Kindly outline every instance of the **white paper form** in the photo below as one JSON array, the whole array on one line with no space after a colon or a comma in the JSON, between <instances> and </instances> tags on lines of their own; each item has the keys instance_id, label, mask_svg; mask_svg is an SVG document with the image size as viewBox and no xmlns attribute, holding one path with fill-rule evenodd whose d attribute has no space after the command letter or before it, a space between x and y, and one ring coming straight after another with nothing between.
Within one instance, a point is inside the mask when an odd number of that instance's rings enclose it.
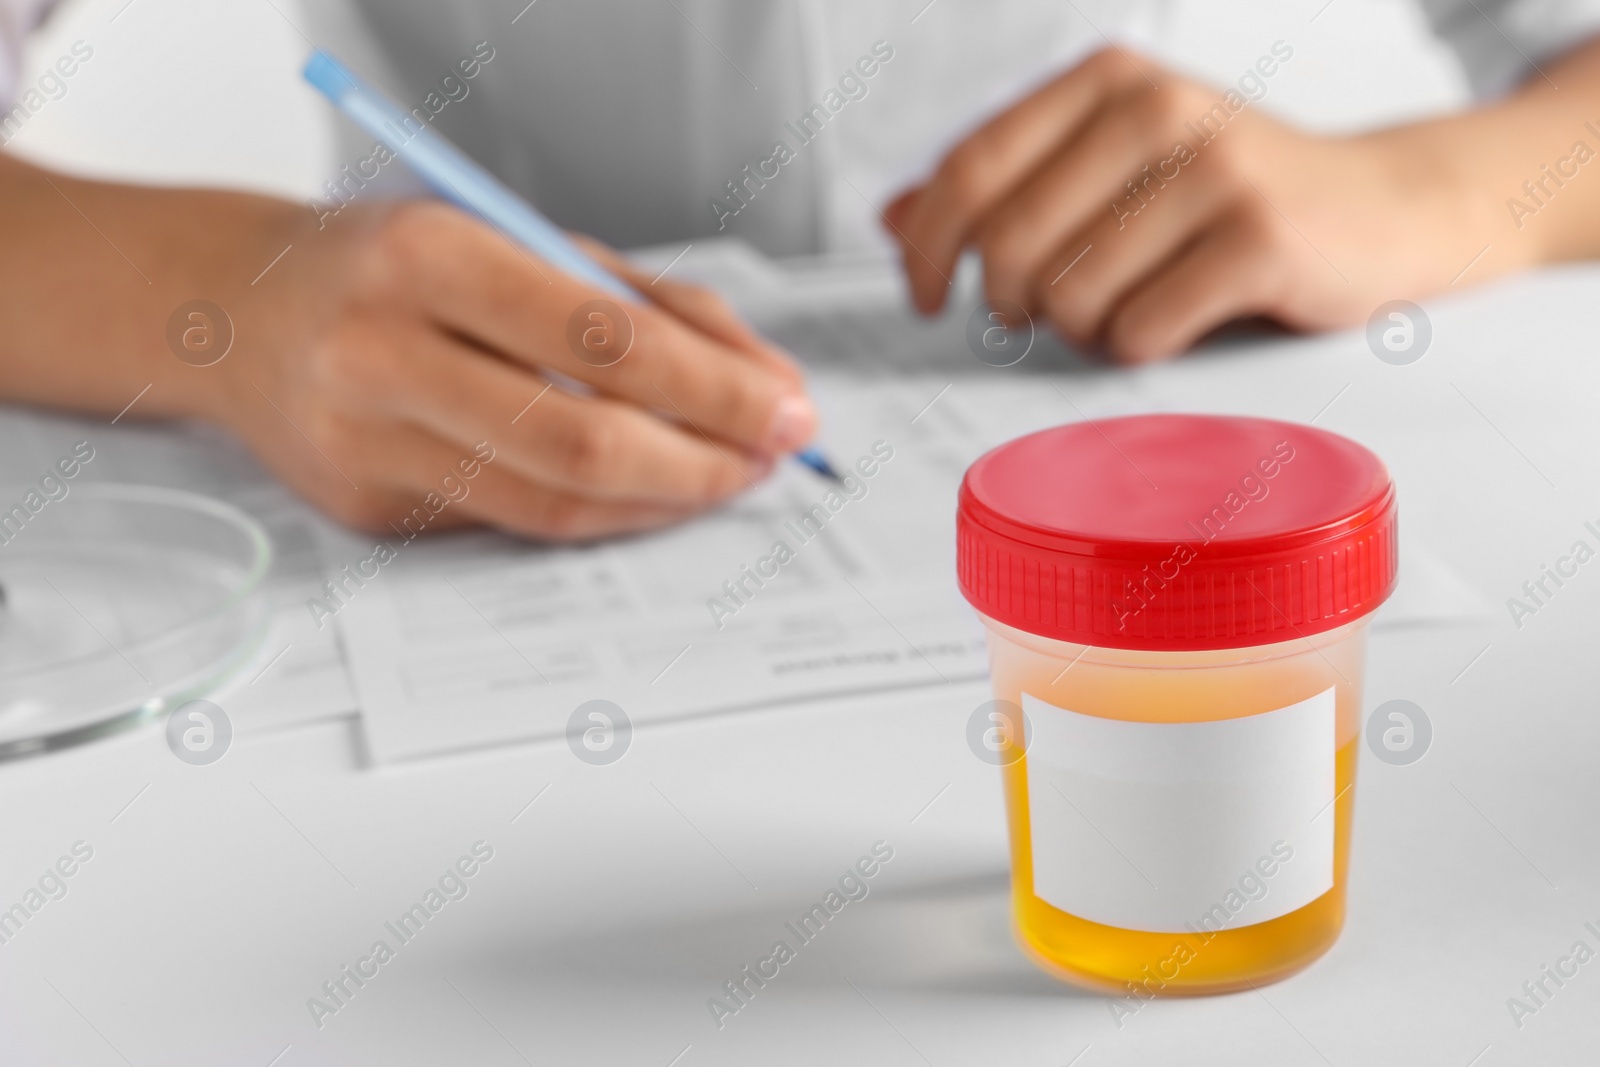
<instances>
[{"instance_id":1,"label":"white paper form","mask_svg":"<svg viewBox=\"0 0 1600 1067\"><path fill-rule=\"evenodd\" d=\"M355 697L336 629L325 626L319 632L303 602L325 579L315 527L328 522L268 474L230 436L207 427L175 423L149 424L69 417L0 406L0 481L34 482L78 441L88 440L95 449L95 458L81 469L78 480L173 487L225 500L254 516L269 531L275 558L262 590L274 608L267 631L253 659L209 698L224 708L239 734L355 712Z\"/></svg>"},{"instance_id":2,"label":"white paper form","mask_svg":"<svg viewBox=\"0 0 1600 1067\"><path fill-rule=\"evenodd\" d=\"M973 457L1012 435L1074 418L1072 406L1049 385L971 382L924 375L874 381L821 372L812 383L827 426L827 448L838 466L857 470L857 499L839 493L836 513L826 507L832 484L788 464L769 483L714 514L662 533L586 548L545 548L482 533L394 544L399 557L348 599L336 614L356 675L370 751L382 761L510 740L560 736L576 706L594 698L614 701L636 722L890 687L943 684L980 677L987 671L981 628L954 586L954 511L959 480ZM1079 402L1104 416L1117 400L1131 401L1120 377L1085 392ZM326 551L334 566L371 555L371 541L341 535ZM793 556L775 563L780 542Z\"/></svg>"}]
</instances>

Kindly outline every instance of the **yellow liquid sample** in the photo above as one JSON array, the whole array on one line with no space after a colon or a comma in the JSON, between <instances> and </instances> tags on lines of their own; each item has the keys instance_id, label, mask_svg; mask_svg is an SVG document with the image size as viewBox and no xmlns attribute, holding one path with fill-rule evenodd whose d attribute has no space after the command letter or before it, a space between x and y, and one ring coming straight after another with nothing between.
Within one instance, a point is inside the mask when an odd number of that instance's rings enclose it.
<instances>
[{"instance_id":1,"label":"yellow liquid sample","mask_svg":"<svg viewBox=\"0 0 1600 1067\"><path fill-rule=\"evenodd\" d=\"M1042 967L1061 978L1103 992L1138 996L1222 993L1278 980L1310 964L1336 941L1343 923L1365 648L1365 620L1307 639L1236 650L1172 653L1137 652L1091 648L1040 638L988 620L996 698L1020 704L1023 692L1081 714L1141 722L1195 722L1247 716L1284 708L1333 687L1336 705L1334 829L1334 881L1331 890L1297 910L1259 924L1195 933L1145 932L1102 925L1066 913L1034 896L1026 755L1002 768L1011 848L1014 916L1019 942Z\"/></svg>"}]
</instances>

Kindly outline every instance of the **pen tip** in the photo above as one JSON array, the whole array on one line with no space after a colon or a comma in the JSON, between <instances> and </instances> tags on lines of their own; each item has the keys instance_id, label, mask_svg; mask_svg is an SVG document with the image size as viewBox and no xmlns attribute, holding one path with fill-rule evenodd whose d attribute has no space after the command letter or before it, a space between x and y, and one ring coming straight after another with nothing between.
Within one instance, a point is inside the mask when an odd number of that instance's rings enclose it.
<instances>
[{"instance_id":1,"label":"pen tip","mask_svg":"<svg viewBox=\"0 0 1600 1067\"><path fill-rule=\"evenodd\" d=\"M809 448L795 454L795 458L804 465L818 474L835 482L842 482L842 478L830 462L818 449Z\"/></svg>"}]
</instances>

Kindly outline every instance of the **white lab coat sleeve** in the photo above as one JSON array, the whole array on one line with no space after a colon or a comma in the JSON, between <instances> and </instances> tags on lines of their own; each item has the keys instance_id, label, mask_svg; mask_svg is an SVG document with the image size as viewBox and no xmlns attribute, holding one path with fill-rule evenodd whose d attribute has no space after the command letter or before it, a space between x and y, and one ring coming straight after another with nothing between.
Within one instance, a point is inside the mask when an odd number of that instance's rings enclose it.
<instances>
[{"instance_id":1,"label":"white lab coat sleeve","mask_svg":"<svg viewBox=\"0 0 1600 1067\"><path fill-rule=\"evenodd\" d=\"M39 23L48 9L54 5L55 0L0 0L0 110L9 112L13 108L18 90L17 81L21 64L23 49L27 36ZM0 131L0 144L9 135Z\"/></svg>"},{"instance_id":2,"label":"white lab coat sleeve","mask_svg":"<svg viewBox=\"0 0 1600 1067\"><path fill-rule=\"evenodd\" d=\"M1600 32L1600 0L1419 0L1436 33L1454 49L1477 96L1495 97L1531 78L1542 78L1541 69L1565 52Z\"/></svg>"}]
</instances>

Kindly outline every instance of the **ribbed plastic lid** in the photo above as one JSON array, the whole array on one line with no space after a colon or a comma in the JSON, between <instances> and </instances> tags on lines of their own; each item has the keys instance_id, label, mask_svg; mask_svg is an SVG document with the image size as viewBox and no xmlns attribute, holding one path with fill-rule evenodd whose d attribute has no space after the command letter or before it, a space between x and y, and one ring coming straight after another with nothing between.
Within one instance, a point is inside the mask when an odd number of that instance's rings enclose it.
<instances>
[{"instance_id":1,"label":"ribbed plastic lid","mask_svg":"<svg viewBox=\"0 0 1600 1067\"><path fill-rule=\"evenodd\" d=\"M1076 423L1024 436L987 453L968 469L960 491L957 529L959 582L964 595L980 612L1002 623L1050 638L1111 648L1182 651L1266 644L1331 630L1374 610L1392 591L1397 567L1397 508L1392 480L1379 458L1358 443L1313 427L1257 418L1161 414Z\"/></svg>"}]
</instances>

